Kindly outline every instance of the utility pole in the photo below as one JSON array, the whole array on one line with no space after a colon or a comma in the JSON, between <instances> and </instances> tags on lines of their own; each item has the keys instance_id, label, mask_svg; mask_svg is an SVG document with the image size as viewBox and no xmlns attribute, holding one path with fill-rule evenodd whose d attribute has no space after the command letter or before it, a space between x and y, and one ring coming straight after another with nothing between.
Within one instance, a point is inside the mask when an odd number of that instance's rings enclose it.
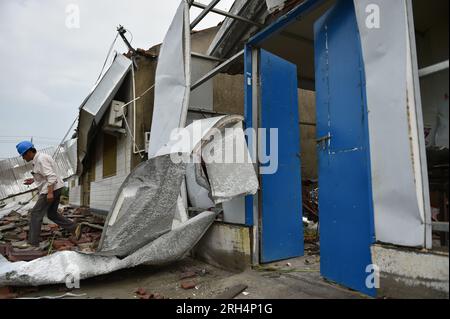
<instances>
[{"instance_id":1,"label":"utility pole","mask_svg":"<svg viewBox=\"0 0 450 319\"><path fill-rule=\"evenodd\" d=\"M128 40L125 36L126 30L122 25L118 25L120 26L117 29L117 30L122 39L125 43L129 50L133 52L135 55L136 51L131 45Z\"/></svg>"}]
</instances>

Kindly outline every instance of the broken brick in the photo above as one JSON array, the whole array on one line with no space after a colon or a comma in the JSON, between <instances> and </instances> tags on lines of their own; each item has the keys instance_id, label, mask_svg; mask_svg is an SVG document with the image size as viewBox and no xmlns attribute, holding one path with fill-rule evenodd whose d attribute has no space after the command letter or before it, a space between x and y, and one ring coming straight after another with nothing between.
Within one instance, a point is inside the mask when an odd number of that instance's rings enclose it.
<instances>
[{"instance_id":1,"label":"broken brick","mask_svg":"<svg viewBox=\"0 0 450 319\"><path fill-rule=\"evenodd\" d=\"M180 279L184 279L196 277L197 276L196 272L192 271L189 271L181 273L180 278Z\"/></svg>"},{"instance_id":2,"label":"broken brick","mask_svg":"<svg viewBox=\"0 0 450 319\"><path fill-rule=\"evenodd\" d=\"M8 255L11 248L11 244L7 243L5 244L0 244L0 254L4 256L7 256Z\"/></svg>"},{"instance_id":3,"label":"broken brick","mask_svg":"<svg viewBox=\"0 0 450 319\"><path fill-rule=\"evenodd\" d=\"M80 208L76 208L73 213L74 214L86 215L90 214L89 210L88 208L78 207Z\"/></svg>"},{"instance_id":4,"label":"broken brick","mask_svg":"<svg viewBox=\"0 0 450 319\"><path fill-rule=\"evenodd\" d=\"M53 231L60 229L58 228L60 227L56 224L49 224L48 226L52 232Z\"/></svg>"},{"instance_id":5,"label":"broken brick","mask_svg":"<svg viewBox=\"0 0 450 319\"><path fill-rule=\"evenodd\" d=\"M53 247L55 250L59 250L63 247L72 247L75 245L69 240L62 239L58 240L54 240L53 243Z\"/></svg>"},{"instance_id":6,"label":"broken brick","mask_svg":"<svg viewBox=\"0 0 450 319\"><path fill-rule=\"evenodd\" d=\"M41 231L44 232L50 232L51 230L51 228L47 225L42 225L41 227Z\"/></svg>"},{"instance_id":7,"label":"broken brick","mask_svg":"<svg viewBox=\"0 0 450 319\"><path fill-rule=\"evenodd\" d=\"M3 234L3 239L9 241L15 241L20 240L18 233L14 232L8 232Z\"/></svg>"},{"instance_id":8,"label":"broken brick","mask_svg":"<svg viewBox=\"0 0 450 319\"><path fill-rule=\"evenodd\" d=\"M72 236L68 239L74 244L76 245L90 243L93 241L87 235L83 234L79 240L76 240L75 236Z\"/></svg>"},{"instance_id":9,"label":"broken brick","mask_svg":"<svg viewBox=\"0 0 450 319\"><path fill-rule=\"evenodd\" d=\"M21 232L23 233L19 233L18 236L19 240L25 240L27 237L27 232Z\"/></svg>"},{"instance_id":10,"label":"broken brick","mask_svg":"<svg viewBox=\"0 0 450 319\"><path fill-rule=\"evenodd\" d=\"M192 289L196 287L196 282L192 280L185 280L180 283L181 288L186 289Z\"/></svg>"},{"instance_id":11,"label":"broken brick","mask_svg":"<svg viewBox=\"0 0 450 319\"><path fill-rule=\"evenodd\" d=\"M142 288L139 288L134 292L139 295L143 295L147 294L147 293L146 289Z\"/></svg>"},{"instance_id":12,"label":"broken brick","mask_svg":"<svg viewBox=\"0 0 450 319\"><path fill-rule=\"evenodd\" d=\"M71 245L73 246L63 245L65 246L61 246L55 250L59 251L65 251L70 250L75 246Z\"/></svg>"},{"instance_id":13,"label":"broken brick","mask_svg":"<svg viewBox=\"0 0 450 319\"><path fill-rule=\"evenodd\" d=\"M8 254L9 260L13 262L18 261L30 261L44 256L48 254L47 253L43 251L37 250L23 250L11 249Z\"/></svg>"},{"instance_id":14,"label":"broken brick","mask_svg":"<svg viewBox=\"0 0 450 319\"><path fill-rule=\"evenodd\" d=\"M14 294L9 287L0 287L0 299L12 299L17 297L18 296L15 292Z\"/></svg>"},{"instance_id":15,"label":"broken brick","mask_svg":"<svg viewBox=\"0 0 450 319\"><path fill-rule=\"evenodd\" d=\"M3 226L0 226L0 231L5 231L10 230L16 228L16 224L14 223L10 223Z\"/></svg>"},{"instance_id":16,"label":"broken brick","mask_svg":"<svg viewBox=\"0 0 450 319\"><path fill-rule=\"evenodd\" d=\"M41 235L41 237L48 237L52 236L52 233L50 232L43 232L39 235Z\"/></svg>"}]
</instances>

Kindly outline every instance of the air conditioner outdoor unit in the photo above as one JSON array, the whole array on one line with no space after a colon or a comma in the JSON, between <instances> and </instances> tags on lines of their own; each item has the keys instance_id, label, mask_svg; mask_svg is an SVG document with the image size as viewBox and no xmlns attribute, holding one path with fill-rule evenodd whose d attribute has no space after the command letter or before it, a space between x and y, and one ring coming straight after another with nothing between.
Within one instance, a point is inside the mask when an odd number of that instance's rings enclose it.
<instances>
[{"instance_id":1,"label":"air conditioner outdoor unit","mask_svg":"<svg viewBox=\"0 0 450 319\"><path fill-rule=\"evenodd\" d=\"M144 144L145 153L148 153L149 146L150 136L150 132L145 132L145 146Z\"/></svg>"},{"instance_id":2,"label":"air conditioner outdoor unit","mask_svg":"<svg viewBox=\"0 0 450 319\"><path fill-rule=\"evenodd\" d=\"M120 101L114 100L111 103L108 120L108 124L109 126L121 128L122 126L124 112L124 108L123 107L125 103Z\"/></svg>"}]
</instances>

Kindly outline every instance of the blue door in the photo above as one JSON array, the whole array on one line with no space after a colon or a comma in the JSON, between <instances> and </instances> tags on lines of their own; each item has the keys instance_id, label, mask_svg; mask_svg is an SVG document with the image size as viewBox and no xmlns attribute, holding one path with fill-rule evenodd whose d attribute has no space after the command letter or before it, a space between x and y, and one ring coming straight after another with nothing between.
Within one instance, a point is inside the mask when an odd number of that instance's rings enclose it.
<instances>
[{"instance_id":1,"label":"blue door","mask_svg":"<svg viewBox=\"0 0 450 319\"><path fill-rule=\"evenodd\" d=\"M281 58L261 49L259 62L260 78L260 127L266 129L266 134L259 136L266 141L266 150L272 150L271 162L260 165L268 171L261 174L261 251L261 263L269 262L303 255L303 238L301 180L300 145L297 82L297 69L295 65ZM278 137L274 136L275 132L269 129L276 129ZM272 144L277 142L277 147Z\"/></svg>"},{"instance_id":2,"label":"blue door","mask_svg":"<svg viewBox=\"0 0 450 319\"><path fill-rule=\"evenodd\" d=\"M370 272L368 267L371 263L370 245L374 242L373 211L371 190L367 111L365 96L364 67L353 1L340 1L319 20L315 23L315 58L316 80L317 130L317 143L319 159L319 198L321 274L326 278L348 287L370 295L375 295L375 289L365 285Z\"/></svg>"}]
</instances>

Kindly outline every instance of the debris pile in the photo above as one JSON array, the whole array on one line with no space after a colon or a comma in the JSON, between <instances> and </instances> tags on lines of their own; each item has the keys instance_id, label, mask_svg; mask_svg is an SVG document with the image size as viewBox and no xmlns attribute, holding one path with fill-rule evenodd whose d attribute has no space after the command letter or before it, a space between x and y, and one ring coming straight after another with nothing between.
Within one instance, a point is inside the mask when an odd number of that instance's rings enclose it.
<instances>
[{"instance_id":1,"label":"debris pile","mask_svg":"<svg viewBox=\"0 0 450 319\"><path fill-rule=\"evenodd\" d=\"M302 200L303 207L303 211L304 215L310 220L315 221L313 222L318 222L319 218L318 197L318 189L317 185L318 185L317 181L310 180L306 180L302 182L302 194L303 202Z\"/></svg>"},{"instance_id":2,"label":"debris pile","mask_svg":"<svg viewBox=\"0 0 450 319\"><path fill-rule=\"evenodd\" d=\"M39 247L30 247L27 243L29 228L30 211L24 214L14 211L0 219L0 254L12 262L19 261L30 261L53 253L57 251L72 250L87 253L95 252L101 237L102 227L104 223L104 219L94 215L86 208L76 208L69 206L62 206L57 210L65 217L82 224L82 233L78 241L74 235L45 218L41 228L41 242Z\"/></svg>"},{"instance_id":3,"label":"debris pile","mask_svg":"<svg viewBox=\"0 0 450 319\"><path fill-rule=\"evenodd\" d=\"M183 268L179 276L180 283L180 287L183 289L187 290L192 289L198 289L198 281L199 277L201 277L205 276L208 272L209 271L205 268L194 268L188 267L190 268Z\"/></svg>"}]
</instances>

